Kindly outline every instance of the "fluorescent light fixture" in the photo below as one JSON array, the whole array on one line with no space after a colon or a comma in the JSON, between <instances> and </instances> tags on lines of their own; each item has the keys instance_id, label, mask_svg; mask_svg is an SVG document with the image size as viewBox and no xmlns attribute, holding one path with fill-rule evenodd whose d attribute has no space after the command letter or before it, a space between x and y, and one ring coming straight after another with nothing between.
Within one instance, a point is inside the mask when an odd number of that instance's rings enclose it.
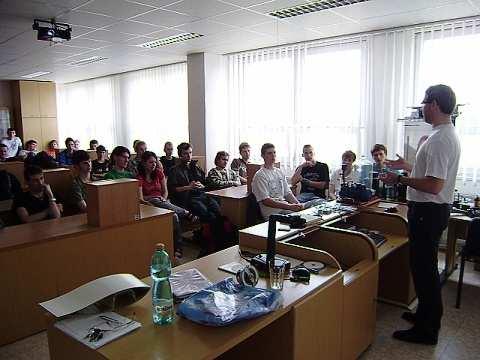
<instances>
[{"instance_id":1,"label":"fluorescent light fixture","mask_svg":"<svg viewBox=\"0 0 480 360\"><path fill-rule=\"evenodd\" d=\"M108 58L100 56L95 56L87 58L72 62L68 65L74 65L78 66L85 65L89 64L106 60Z\"/></svg>"},{"instance_id":2,"label":"fluorescent light fixture","mask_svg":"<svg viewBox=\"0 0 480 360\"><path fill-rule=\"evenodd\" d=\"M269 15L279 18L283 19L320 11L330 9L342 7L358 3L366 2L371 0L317 0L315 1L309 1L303 4L287 8L271 11Z\"/></svg>"},{"instance_id":3,"label":"fluorescent light fixture","mask_svg":"<svg viewBox=\"0 0 480 360\"><path fill-rule=\"evenodd\" d=\"M23 78L34 78L42 76L48 74L52 73L51 72L42 71L36 72L29 74L20 76Z\"/></svg>"},{"instance_id":4,"label":"fluorescent light fixture","mask_svg":"<svg viewBox=\"0 0 480 360\"><path fill-rule=\"evenodd\" d=\"M204 36L202 34L194 33L183 33L181 34L167 37L151 41L141 44L137 45L137 46L145 48L154 48L173 44Z\"/></svg>"}]
</instances>

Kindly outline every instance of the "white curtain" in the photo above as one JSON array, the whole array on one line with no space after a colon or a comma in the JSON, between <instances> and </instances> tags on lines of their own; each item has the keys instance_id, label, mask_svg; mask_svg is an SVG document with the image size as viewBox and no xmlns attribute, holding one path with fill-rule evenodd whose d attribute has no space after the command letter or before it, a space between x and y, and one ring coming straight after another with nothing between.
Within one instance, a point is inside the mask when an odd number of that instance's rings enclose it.
<instances>
[{"instance_id":1,"label":"white curtain","mask_svg":"<svg viewBox=\"0 0 480 360\"><path fill-rule=\"evenodd\" d=\"M134 140L139 139L146 141L149 149L154 151L161 155L164 142L171 141L175 144L188 140L188 111L187 72L185 63L176 64L95 79L66 84L57 84L58 118L60 141L69 136L80 140L83 148L87 148L90 139L96 139L110 150L117 145L123 145L131 148Z\"/></svg>"},{"instance_id":2,"label":"white curtain","mask_svg":"<svg viewBox=\"0 0 480 360\"><path fill-rule=\"evenodd\" d=\"M419 50L418 57L418 76L416 90L417 103L421 101L428 86L441 83L451 86L457 95L457 103L466 105L460 107L461 114L456 121L456 128L461 141L462 151L458 176L457 187L461 192L474 195L480 193L480 163L477 152L480 141L480 72L478 71L480 55L480 20L476 18L467 20L441 24L433 26L426 26L416 31L416 43Z\"/></svg>"},{"instance_id":3,"label":"white curtain","mask_svg":"<svg viewBox=\"0 0 480 360\"><path fill-rule=\"evenodd\" d=\"M228 58L229 137L230 151L237 153L236 148L241 141L248 141L252 147L252 159L260 163L260 146L266 142L272 142L276 147L278 160L287 172L291 172L300 163L303 144L310 144L315 147L319 160L331 163L340 161L341 153L348 148L358 152L361 146L361 133L363 129L360 107L362 98L361 83L361 47L359 41L346 44L330 44L323 46L304 44L231 55Z\"/></svg>"},{"instance_id":4,"label":"white curtain","mask_svg":"<svg viewBox=\"0 0 480 360\"><path fill-rule=\"evenodd\" d=\"M404 115L406 105L413 105L412 85L414 60L412 47L413 31L394 31L350 37L328 41L320 41L243 53L228 55L229 150L237 153L236 146L243 141L248 141L253 147L253 161L261 161L259 151L261 144L272 141L276 146L278 159L288 174L301 162L301 151L304 144L312 144L316 148L317 158L335 168L340 162L342 153L346 150L353 150L359 157L363 155L370 156L369 151L374 143L384 143L391 149L391 153L403 151L402 125L396 120Z\"/></svg>"}]
</instances>

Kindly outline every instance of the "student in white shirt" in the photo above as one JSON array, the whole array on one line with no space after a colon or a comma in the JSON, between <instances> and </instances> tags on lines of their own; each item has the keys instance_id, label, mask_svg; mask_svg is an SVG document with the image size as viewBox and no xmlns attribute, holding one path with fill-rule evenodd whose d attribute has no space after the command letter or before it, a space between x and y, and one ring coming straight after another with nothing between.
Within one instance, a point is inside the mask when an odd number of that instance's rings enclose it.
<instances>
[{"instance_id":1,"label":"student in white shirt","mask_svg":"<svg viewBox=\"0 0 480 360\"><path fill-rule=\"evenodd\" d=\"M297 200L290 189L285 176L282 171L274 166L276 159L276 152L273 144L267 143L261 147L261 155L264 160L264 164L255 174L252 181L252 191L260 207L261 213L266 221L270 215L280 213L284 214L302 210L304 209L304 205Z\"/></svg>"},{"instance_id":2,"label":"student in white shirt","mask_svg":"<svg viewBox=\"0 0 480 360\"><path fill-rule=\"evenodd\" d=\"M17 157L18 153L22 150L22 143L20 138L16 136L16 132L14 128L9 128L7 131L7 137L4 137L1 141L1 143L7 146L7 158Z\"/></svg>"},{"instance_id":3,"label":"student in white shirt","mask_svg":"<svg viewBox=\"0 0 480 360\"><path fill-rule=\"evenodd\" d=\"M391 184L398 183L407 185L408 217L410 256L410 267L418 299L418 305L416 313L405 313L401 316L415 325L411 329L394 332L393 337L403 341L433 345L437 344L443 310L440 280L438 270L438 246L440 238L448 223L451 205L454 199L454 191L460 156L460 143L451 120L451 115L456 107L456 96L450 87L443 85L437 85L427 88L423 102L424 121L432 125L433 133L419 146L413 166L400 157L394 161L387 161L387 166L394 169L401 169L410 172L410 176L406 177L392 172L382 174L381 180Z\"/></svg>"},{"instance_id":4,"label":"student in white shirt","mask_svg":"<svg viewBox=\"0 0 480 360\"><path fill-rule=\"evenodd\" d=\"M350 150L346 150L342 155L342 166L332 172L330 179L329 191L329 195L331 199L335 199L339 192L341 188L341 184L345 181L345 183L354 182L358 181L359 176L358 172L354 163L356 159L356 154Z\"/></svg>"}]
</instances>

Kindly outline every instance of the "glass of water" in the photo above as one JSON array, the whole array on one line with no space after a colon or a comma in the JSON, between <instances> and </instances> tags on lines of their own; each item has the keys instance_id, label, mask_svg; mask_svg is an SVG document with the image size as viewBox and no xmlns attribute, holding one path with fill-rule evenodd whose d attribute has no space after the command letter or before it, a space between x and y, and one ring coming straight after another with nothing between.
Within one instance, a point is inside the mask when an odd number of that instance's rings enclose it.
<instances>
[{"instance_id":1,"label":"glass of water","mask_svg":"<svg viewBox=\"0 0 480 360\"><path fill-rule=\"evenodd\" d=\"M269 263L269 270L270 288L273 289L277 290L281 290L283 289L283 285L285 272L285 263L283 262L279 262L273 261Z\"/></svg>"}]
</instances>

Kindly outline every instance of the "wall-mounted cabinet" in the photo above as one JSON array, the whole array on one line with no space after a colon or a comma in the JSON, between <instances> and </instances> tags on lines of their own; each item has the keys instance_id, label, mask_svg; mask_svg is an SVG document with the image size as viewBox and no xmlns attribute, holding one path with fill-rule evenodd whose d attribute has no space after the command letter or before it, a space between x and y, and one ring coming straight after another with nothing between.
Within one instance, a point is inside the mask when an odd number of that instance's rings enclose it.
<instances>
[{"instance_id":1,"label":"wall-mounted cabinet","mask_svg":"<svg viewBox=\"0 0 480 360\"><path fill-rule=\"evenodd\" d=\"M49 141L53 139L58 139L57 111L56 110L56 91L55 84L51 82L27 81L13 81L12 92L12 97L14 101L15 127L23 142L33 139L39 143L38 149L45 149Z\"/></svg>"}]
</instances>

